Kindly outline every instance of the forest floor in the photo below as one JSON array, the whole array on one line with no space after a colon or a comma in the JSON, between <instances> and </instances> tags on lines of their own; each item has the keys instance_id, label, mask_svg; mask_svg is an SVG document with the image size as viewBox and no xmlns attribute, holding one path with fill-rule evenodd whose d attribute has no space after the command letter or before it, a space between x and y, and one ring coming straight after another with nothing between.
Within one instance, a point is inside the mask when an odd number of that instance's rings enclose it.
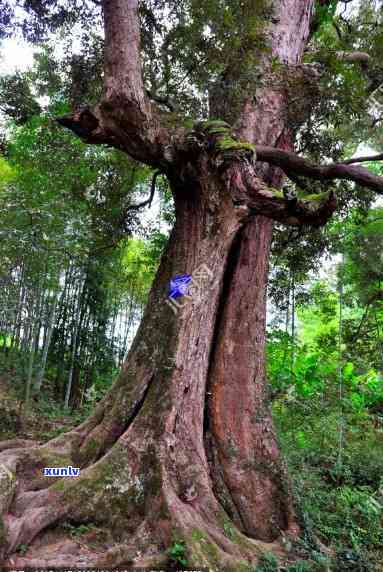
<instances>
[{"instance_id":1,"label":"forest floor","mask_svg":"<svg viewBox=\"0 0 383 572\"><path fill-rule=\"evenodd\" d=\"M53 402L42 401L42 405L33 400L27 413L23 411L19 393L19 386L12 383L14 379L12 372L0 374L0 441L16 439L32 441L41 444L74 427L79 421L79 417L70 412L66 413L61 409L54 406ZM77 554L79 562L93 552L102 553L110 548L112 542L108 535L107 531L100 529L94 525L75 525L67 521L47 532L42 539L36 539L30 547L20 545L17 551L18 557L23 557L28 551L28 558L32 559L41 552L42 547L46 558L62 553Z\"/></svg>"},{"instance_id":2,"label":"forest floor","mask_svg":"<svg viewBox=\"0 0 383 572\"><path fill-rule=\"evenodd\" d=\"M42 411L42 407L32 400L32 402L28 412L23 411L22 404L19 393L18 387L12 384L12 372L0 374L0 441L17 438L44 442L75 426L78 422L77 417L52 407L51 411Z\"/></svg>"}]
</instances>

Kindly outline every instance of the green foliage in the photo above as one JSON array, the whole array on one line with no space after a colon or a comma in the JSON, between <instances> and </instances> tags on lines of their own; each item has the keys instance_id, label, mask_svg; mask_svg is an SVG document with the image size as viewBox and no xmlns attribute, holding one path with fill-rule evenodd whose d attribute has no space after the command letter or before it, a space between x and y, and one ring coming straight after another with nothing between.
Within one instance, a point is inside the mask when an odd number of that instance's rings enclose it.
<instances>
[{"instance_id":1,"label":"green foliage","mask_svg":"<svg viewBox=\"0 0 383 572\"><path fill-rule=\"evenodd\" d=\"M287 406L280 401L274 402L274 412L282 445L290 466L306 530L313 530L326 545L330 545L339 550L348 547L364 557L380 549L382 541L383 529L381 525L383 505L380 495L381 480L383 472L383 461L379 452L381 447L380 436L376 431L368 412L346 413L340 411L330 391L318 400L311 397L298 399ZM340 427L343 432L343 441L340 445L339 434Z\"/></svg>"},{"instance_id":2,"label":"green foliage","mask_svg":"<svg viewBox=\"0 0 383 572\"><path fill-rule=\"evenodd\" d=\"M265 553L260 559L256 569L255 568L255 572L278 572L279 569L278 560L274 554L272 553Z\"/></svg>"},{"instance_id":3,"label":"green foliage","mask_svg":"<svg viewBox=\"0 0 383 572\"><path fill-rule=\"evenodd\" d=\"M221 1L217 0L188 0L181 3L172 1L167 4L171 10L171 18L157 2L142 3L140 9L143 34L144 66L145 76L152 91L166 94L184 114L199 119L207 116L207 91L214 83L217 93L225 93L227 105L224 111L227 116L241 102L246 89L251 85L255 86L259 79L256 69L256 63L268 49L268 43L265 27L272 16L272 4L266 0L259 1L249 0L239 3L234 0Z\"/></svg>"},{"instance_id":4,"label":"green foliage","mask_svg":"<svg viewBox=\"0 0 383 572\"><path fill-rule=\"evenodd\" d=\"M229 538L232 539L235 537L235 530L233 526L230 521L223 523L224 534Z\"/></svg>"},{"instance_id":5,"label":"green foliage","mask_svg":"<svg viewBox=\"0 0 383 572\"><path fill-rule=\"evenodd\" d=\"M383 411L383 392L380 321L382 317L379 246L381 242L379 209L373 209L367 216L354 218L341 227L342 237L343 263L310 283L304 297L295 288L295 336L291 337L291 281L287 285L289 289L288 305L283 307L281 320L274 319L274 324L285 322L285 329L276 326L269 328L267 348L269 377L273 386L274 413L279 435L292 473L302 519L308 537L312 534L338 553L332 564L324 564L322 570L375 570L379 570L382 562L382 516L383 506L381 490L383 467L381 453L381 415ZM307 549L307 567L314 560L313 541L311 536L311 547ZM342 301L342 328L339 322Z\"/></svg>"},{"instance_id":6,"label":"green foliage","mask_svg":"<svg viewBox=\"0 0 383 572\"><path fill-rule=\"evenodd\" d=\"M336 562L336 570L342 571L367 572L371 572L372 569L370 564L359 553L352 550L346 549L348 550L340 550L337 555Z\"/></svg>"},{"instance_id":7,"label":"green foliage","mask_svg":"<svg viewBox=\"0 0 383 572\"><path fill-rule=\"evenodd\" d=\"M2 190L3 192L6 187L6 185L10 184L12 180L16 175L14 170L7 160L3 157L0 156L0 193Z\"/></svg>"},{"instance_id":8,"label":"green foliage","mask_svg":"<svg viewBox=\"0 0 383 572\"><path fill-rule=\"evenodd\" d=\"M149 290L152 284L158 263L158 259L154 258L153 254L158 252L156 240L160 238L157 236L152 244L146 242L142 240L132 238L127 243L123 256L122 262L125 279L129 282L134 283L135 293L132 286L132 293L136 298L137 301L143 304L146 301Z\"/></svg>"},{"instance_id":9,"label":"green foliage","mask_svg":"<svg viewBox=\"0 0 383 572\"><path fill-rule=\"evenodd\" d=\"M320 491L317 501L308 495L306 509L311 511L312 517L315 521L315 527L326 541L336 544L340 547L345 546L351 546L354 550L359 551L364 548L371 549L381 547L382 537L381 521L382 507L374 498L373 491L367 487L361 488L343 486L338 489Z\"/></svg>"},{"instance_id":10,"label":"green foliage","mask_svg":"<svg viewBox=\"0 0 383 572\"><path fill-rule=\"evenodd\" d=\"M336 10L338 4L338 0L332 0L328 2L322 2L317 0L315 3L315 17L314 21L313 26L316 30L315 35L316 40L325 40L327 36L333 29L333 22Z\"/></svg>"},{"instance_id":11,"label":"green foliage","mask_svg":"<svg viewBox=\"0 0 383 572\"><path fill-rule=\"evenodd\" d=\"M68 531L71 537L75 538L81 536L94 529L94 525L92 524L73 524L69 522L65 522L60 526L66 530Z\"/></svg>"},{"instance_id":12,"label":"green foliage","mask_svg":"<svg viewBox=\"0 0 383 572\"><path fill-rule=\"evenodd\" d=\"M312 563L305 561L300 561L302 562L297 562L291 565L286 568L285 569L286 572L316 572L314 571L318 568L315 568Z\"/></svg>"},{"instance_id":13,"label":"green foliage","mask_svg":"<svg viewBox=\"0 0 383 572\"><path fill-rule=\"evenodd\" d=\"M25 555L28 550L28 545L24 544L19 544L16 549L16 552L21 555Z\"/></svg>"},{"instance_id":14,"label":"green foliage","mask_svg":"<svg viewBox=\"0 0 383 572\"><path fill-rule=\"evenodd\" d=\"M23 125L34 116L41 112L41 108L32 93L31 87L31 83L29 74L22 74L18 72L13 75L5 76L0 76L0 109L2 113L12 118L17 125Z\"/></svg>"},{"instance_id":15,"label":"green foliage","mask_svg":"<svg viewBox=\"0 0 383 572\"><path fill-rule=\"evenodd\" d=\"M188 565L186 554L186 545L184 541L180 540L174 540L171 546L168 551L169 556L171 561L175 563L184 567Z\"/></svg>"},{"instance_id":16,"label":"green foliage","mask_svg":"<svg viewBox=\"0 0 383 572\"><path fill-rule=\"evenodd\" d=\"M280 393L281 391L288 392L290 396L297 395L301 397L310 397L321 393L329 376L334 377L337 368L336 363L330 359L326 360L323 357L323 353L319 351L309 351L307 346L296 344L294 348L294 367L292 372L291 367L291 361L292 341L290 337L283 332L277 330L270 333L267 347L268 361L268 374L275 392Z\"/></svg>"}]
</instances>

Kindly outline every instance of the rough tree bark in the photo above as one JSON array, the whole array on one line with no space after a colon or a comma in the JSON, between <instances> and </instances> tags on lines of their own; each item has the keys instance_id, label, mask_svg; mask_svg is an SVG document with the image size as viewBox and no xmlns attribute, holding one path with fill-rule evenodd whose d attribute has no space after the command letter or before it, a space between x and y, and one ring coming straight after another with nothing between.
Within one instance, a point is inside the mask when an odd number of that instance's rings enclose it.
<instances>
[{"instance_id":1,"label":"rough tree bark","mask_svg":"<svg viewBox=\"0 0 383 572\"><path fill-rule=\"evenodd\" d=\"M104 0L106 53L104 97L98 107L60 119L61 124L80 134L87 143L112 145L167 174L175 202L176 222L160 265L138 333L116 383L88 420L72 431L41 446L13 442L0 444L0 507L3 517L1 530L3 562L19 566L86 566L163 564L168 557L166 552L175 537L184 541L188 563L220 571L225 565L233 570L248 570L265 550L283 553L283 538L300 534L290 487L273 428L264 366L266 284L273 219L295 225L324 225L337 205L333 193L308 199L286 198L279 189L283 171L327 180L342 177L382 190L382 181L359 167L344 164L331 168L312 165L292 153L292 136L286 123L287 92L272 85L257 90L256 104L251 94L243 98L241 111L232 128L221 121L200 122L191 130L166 130L146 98L141 75L137 0ZM298 65L308 38L314 0L275 0L273 19L267 23L271 49L259 59L259 67L270 74L270 57L276 57L288 66ZM72 540L63 537L57 525L68 519L75 523L92 522L110 532L109 548L82 549ZM204 268L203 287L176 313L166 302L170 277L184 273L195 274ZM79 466L82 474L75 479L43 478L42 467ZM15 552L19 544L30 545L23 557ZM212 103L211 116L225 119Z\"/></svg>"}]
</instances>

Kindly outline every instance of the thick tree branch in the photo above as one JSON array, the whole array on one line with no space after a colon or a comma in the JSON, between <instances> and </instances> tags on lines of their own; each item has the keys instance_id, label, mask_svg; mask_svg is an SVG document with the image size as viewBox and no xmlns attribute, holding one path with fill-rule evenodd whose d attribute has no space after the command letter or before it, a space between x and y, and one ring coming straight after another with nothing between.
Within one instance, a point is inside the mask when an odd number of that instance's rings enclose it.
<instances>
[{"instance_id":1,"label":"thick tree branch","mask_svg":"<svg viewBox=\"0 0 383 572\"><path fill-rule=\"evenodd\" d=\"M144 88L140 54L140 34L138 16L138 0L103 0L105 35L104 84L103 97L99 105L92 109L81 109L58 120L60 124L70 129L87 143L98 144L107 144L124 151L137 160L155 167L164 166L165 149L169 138L167 130L162 127L154 111Z\"/></svg>"},{"instance_id":2,"label":"thick tree branch","mask_svg":"<svg viewBox=\"0 0 383 572\"><path fill-rule=\"evenodd\" d=\"M127 106L132 109L133 120L140 121L151 118L151 108L144 89L142 74L140 52L140 34L138 18L138 0L103 0L104 16L105 39L104 72L104 99L112 105L120 105Z\"/></svg>"},{"instance_id":3,"label":"thick tree branch","mask_svg":"<svg viewBox=\"0 0 383 572\"><path fill-rule=\"evenodd\" d=\"M173 102L167 97L161 96L146 89L146 93L150 100L155 101L155 102L168 108L170 112L174 112L176 109L177 105Z\"/></svg>"},{"instance_id":4,"label":"thick tree branch","mask_svg":"<svg viewBox=\"0 0 383 572\"><path fill-rule=\"evenodd\" d=\"M142 161L154 165L159 163L162 155L164 139L167 139L165 131L161 129L158 118L154 112L144 87L140 51L140 32L138 14L138 0L103 0L105 36L104 75L104 94L100 107L105 125L105 130L112 133L127 152Z\"/></svg>"},{"instance_id":5,"label":"thick tree branch","mask_svg":"<svg viewBox=\"0 0 383 572\"><path fill-rule=\"evenodd\" d=\"M345 61L352 63L358 63L365 66L369 64L371 60L371 56L366 52L354 51L338 51L336 54L338 60Z\"/></svg>"},{"instance_id":6,"label":"thick tree branch","mask_svg":"<svg viewBox=\"0 0 383 572\"><path fill-rule=\"evenodd\" d=\"M346 163L335 163L328 165L318 165L293 153L279 149L265 146L256 146L257 160L271 164L279 167L285 172L288 177L291 172L295 177L299 175L322 181L340 180L342 179L349 180L382 194L383 194L383 178L372 173L367 168ZM351 160L355 163L357 160Z\"/></svg>"},{"instance_id":7,"label":"thick tree branch","mask_svg":"<svg viewBox=\"0 0 383 572\"><path fill-rule=\"evenodd\" d=\"M359 64L364 68L368 66L371 62L372 58L368 53L359 51L337 51L334 53L337 60L341 61L345 61L351 63L355 63ZM334 26L339 36L340 32L339 27L334 24ZM318 52L318 56L320 55Z\"/></svg>"},{"instance_id":8,"label":"thick tree branch","mask_svg":"<svg viewBox=\"0 0 383 572\"><path fill-rule=\"evenodd\" d=\"M249 215L262 215L285 224L296 226L302 226L307 225L315 227L323 226L330 219L336 208L337 204L335 195L332 191L300 198L296 196L286 196L279 190L268 187L258 176L255 167L249 163L235 162L224 173L226 184L232 191L233 202L237 208L244 208Z\"/></svg>"},{"instance_id":9,"label":"thick tree branch","mask_svg":"<svg viewBox=\"0 0 383 572\"><path fill-rule=\"evenodd\" d=\"M367 162L379 161L383 160L383 153L380 153L380 154L368 156L365 156L353 158L343 161L343 164L347 164L347 165L356 163Z\"/></svg>"}]
</instances>

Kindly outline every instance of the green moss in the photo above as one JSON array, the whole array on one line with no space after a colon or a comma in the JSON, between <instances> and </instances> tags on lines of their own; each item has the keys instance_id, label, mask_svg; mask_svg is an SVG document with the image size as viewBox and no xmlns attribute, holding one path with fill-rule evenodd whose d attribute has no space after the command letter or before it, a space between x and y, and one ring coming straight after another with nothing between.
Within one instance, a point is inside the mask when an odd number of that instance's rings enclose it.
<instances>
[{"instance_id":1,"label":"green moss","mask_svg":"<svg viewBox=\"0 0 383 572\"><path fill-rule=\"evenodd\" d=\"M282 191L271 187L270 186L269 191L270 189L274 197L282 199L284 199L284 195Z\"/></svg>"},{"instance_id":2,"label":"green moss","mask_svg":"<svg viewBox=\"0 0 383 572\"><path fill-rule=\"evenodd\" d=\"M196 123L195 126L198 129L200 129L211 132L211 130L222 128L227 131L231 129L230 125L226 122L222 120L218 119L214 120L215 119Z\"/></svg>"},{"instance_id":3,"label":"green moss","mask_svg":"<svg viewBox=\"0 0 383 572\"><path fill-rule=\"evenodd\" d=\"M219 550L216 544L209 541L208 539L208 535L199 529L193 529L190 536L190 542L187 542L188 552L191 565L201 565L201 561L203 565L209 564L219 569L221 566L221 560Z\"/></svg>"},{"instance_id":4,"label":"green moss","mask_svg":"<svg viewBox=\"0 0 383 572\"><path fill-rule=\"evenodd\" d=\"M203 566L208 567L213 570L222 570L222 561L223 555L219 546L211 539L206 531L195 528L186 536L182 535L183 541L187 549L187 554L190 566ZM228 518L223 510L216 514L218 521L222 524L226 536L234 543L243 548L246 553L252 553L255 557L258 553L255 549L254 544L249 541L246 537L239 532ZM240 570L248 572L253 571L254 567L244 560L234 564L232 568L228 568L226 563L225 570L236 572ZM178 535L177 538L182 538Z\"/></svg>"},{"instance_id":5,"label":"green moss","mask_svg":"<svg viewBox=\"0 0 383 572\"><path fill-rule=\"evenodd\" d=\"M58 481L53 484L51 488L56 491L62 492L65 488L65 480L63 479L59 481Z\"/></svg>"},{"instance_id":6,"label":"green moss","mask_svg":"<svg viewBox=\"0 0 383 572\"><path fill-rule=\"evenodd\" d=\"M209 129L209 134L213 135L218 134L228 133L229 131L229 129L225 127L214 127L216 128Z\"/></svg>"},{"instance_id":7,"label":"green moss","mask_svg":"<svg viewBox=\"0 0 383 572\"><path fill-rule=\"evenodd\" d=\"M89 440L87 446L87 450L90 452L94 452L94 453L98 451L100 447L100 442L94 438L93 438Z\"/></svg>"},{"instance_id":8,"label":"green moss","mask_svg":"<svg viewBox=\"0 0 383 572\"><path fill-rule=\"evenodd\" d=\"M245 535L242 534L235 526L232 521L228 519L228 516L224 510L222 510L216 514L216 518L223 528L226 536L234 543L246 551L254 552L254 546Z\"/></svg>"},{"instance_id":9,"label":"green moss","mask_svg":"<svg viewBox=\"0 0 383 572\"><path fill-rule=\"evenodd\" d=\"M236 572L254 572L254 566L250 565L248 562L244 561L240 561L237 566L236 568Z\"/></svg>"},{"instance_id":10,"label":"green moss","mask_svg":"<svg viewBox=\"0 0 383 572\"><path fill-rule=\"evenodd\" d=\"M36 473L36 476L43 476L43 467L51 467L55 468L72 465L73 461L69 455L65 454L60 454L52 450L47 447L42 447L34 450L31 454L31 461L33 462ZM50 482L55 483L56 481L56 477L46 477Z\"/></svg>"},{"instance_id":11,"label":"green moss","mask_svg":"<svg viewBox=\"0 0 383 572\"><path fill-rule=\"evenodd\" d=\"M125 450L117 443L105 459L84 471L79 480L65 483L64 492L64 501L68 502L75 507L76 518L85 516L91 517L101 523L106 522L118 534L123 534L127 529L128 524L137 525L137 521L141 519L147 511L147 503L150 503L153 496L158 496L161 484L152 456L146 455L139 473L132 472L129 463L129 459ZM150 494L146 494L149 489Z\"/></svg>"},{"instance_id":12,"label":"green moss","mask_svg":"<svg viewBox=\"0 0 383 572\"><path fill-rule=\"evenodd\" d=\"M111 496L108 506L113 515L113 520L119 519L123 520L131 514L145 516L145 496L143 491L133 486L126 492L117 492Z\"/></svg>"},{"instance_id":13,"label":"green moss","mask_svg":"<svg viewBox=\"0 0 383 572\"><path fill-rule=\"evenodd\" d=\"M249 142L237 140L231 133L231 126L225 121L218 119L194 123L194 131L190 133L190 142L201 141L201 135L207 138L209 145L209 149L213 149L213 154L214 152L219 163L223 160L238 159L250 156L254 160L256 156L255 146Z\"/></svg>"},{"instance_id":14,"label":"green moss","mask_svg":"<svg viewBox=\"0 0 383 572\"><path fill-rule=\"evenodd\" d=\"M198 529L193 529L192 534L191 532L191 537L194 542L199 542L204 539L207 539L207 535L203 532Z\"/></svg>"},{"instance_id":15,"label":"green moss","mask_svg":"<svg viewBox=\"0 0 383 572\"><path fill-rule=\"evenodd\" d=\"M97 457L102 445L102 441L95 439L93 436L87 443L85 449L81 450L75 459L77 463L82 464L93 459Z\"/></svg>"},{"instance_id":16,"label":"green moss","mask_svg":"<svg viewBox=\"0 0 383 572\"><path fill-rule=\"evenodd\" d=\"M228 151L242 151L249 152L255 155L255 147L253 144L243 141L238 141L229 136L220 138L217 142L215 146L216 150L220 153Z\"/></svg>"},{"instance_id":17,"label":"green moss","mask_svg":"<svg viewBox=\"0 0 383 572\"><path fill-rule=\"evenodd\" d=\"M297 198L301 201L308 202L312 202L319 203L328 200L329 196L329 192L327 191L322 193L312 194L308 194L303 191L298 191ZM274 197L280 199L285 199L285 195L284 195L283 191L276 189L272 187L269 187L269 191L271 191Z\"/></svg>"},{"instance_id":18,"label":"green moss","mask_svg":"<svg viewBox=\"0 0 383 572\"><path fill-rule=\"evenodd\" d=\"M2 516L0 514L0 547L5 545L6 539L7 533L6 535L6 530Z\"/></svg>"},{"instance_id":19,"label":"green moss","mask_svg":"<svg viewBox=\"0 0 383 572\"><path fill-rule=\"evenodd\" d=\"M327 201L329 197L329 191L326 191L326 192L314 194L308 194L300 196L299 198L304 201L311 202L318 202L318 203Z\"/></svg>"},{"instance_id":20,"label":"green moss","mask_svg":"<svg viewBox=\"0 0 383 572\"><path fill-rule=\"evenodd\" d=\"M209 563L218 567L220 566L221 562L219 550L216 544L213 543L208 541L203 541L205 542L201 542L201 545L202 551L206 557Z\"/></svg>"},{"instance_id":21,"label":"green moss","mask_svg":"<svg viewBox=\"0 0 383 572\"><path fill-rule=\"evenodd\" d=\"M225 536L232 540L234 540L235 536L235 529L230 521L226 521L223 525L224 532Z\"/></svg>"},{"instance_id":22,"label":"green moss","mask_svg":"<svg viewBox=\"0 0 383 572\"><path fill-rule=\"evenodd\" d=\"M71 461L70 457L65 454L60 454L47 447L41 447L33 452L33 456L38 455L41 461L47 464L47 466L57 466L59 467L68 462L70 463Z\"/></svg>"}]
</instances>

